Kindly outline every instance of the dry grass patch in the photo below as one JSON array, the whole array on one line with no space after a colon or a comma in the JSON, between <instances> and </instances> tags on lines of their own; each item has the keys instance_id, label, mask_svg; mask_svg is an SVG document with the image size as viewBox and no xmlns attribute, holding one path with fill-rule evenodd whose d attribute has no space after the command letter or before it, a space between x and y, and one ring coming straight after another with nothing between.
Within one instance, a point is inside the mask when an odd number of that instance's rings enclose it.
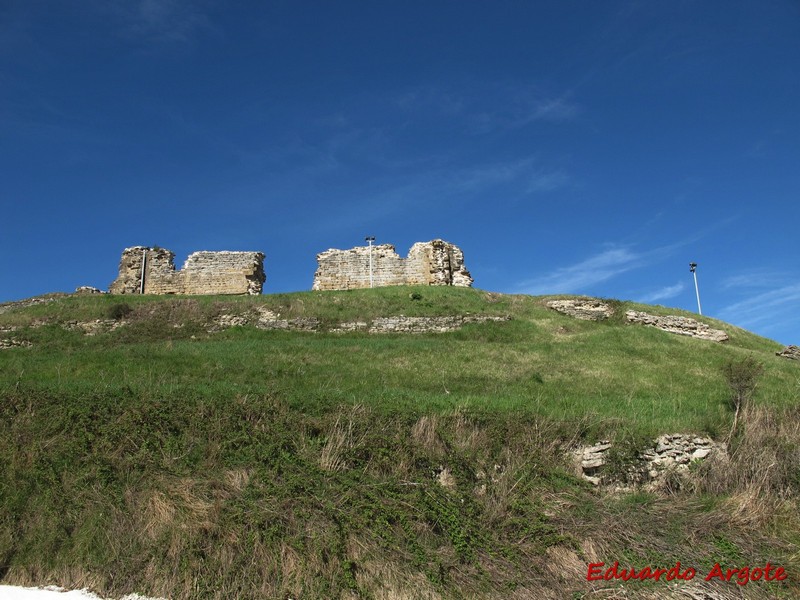
<instances>
[{"instance_id":1,"label":"dry grass patch","mask_svg":"<svg viewBox=\"0 0 800 600\"><path fill-rule=\"evenodd\" d=\"M437 430L439 426L439 418L435 415L424 415L418 419L411 429L411 437L416 444L434 456L439 456L444 453L445 449Z\"/></svg>"},{"instance_id":2,"label":"dry grass patch","mask_svg":"<svg viewBox=\"0 0 800 600\"><path fill-rule=\"evenodd\" d=\"M322 449L320 457L320 467L325 470L335 472L342 471L348 468L347 453L354 448L362 443L365 435L357 432L357 423L365 421L364 415L366 411L363 405L354 405L347 415L342 414L338 416L327 437L327 441Z\"/></svg>"},{"instance_id":3,"label":"dry grass patch","mask_svg":"<svg viewBox=\"0 0 800 600\"><path fill-rule=\"evenodd\" d=\"M701 490L708 493L734 493L739 495L743 504L755 513L762 512L758 505L766 499L785 500L796 498L800 488L800 407L779 409L761 406L746 406L741 409L739 434L730 441L730 466L710 462L702 471Z\"/></svg>"}]
</instances>

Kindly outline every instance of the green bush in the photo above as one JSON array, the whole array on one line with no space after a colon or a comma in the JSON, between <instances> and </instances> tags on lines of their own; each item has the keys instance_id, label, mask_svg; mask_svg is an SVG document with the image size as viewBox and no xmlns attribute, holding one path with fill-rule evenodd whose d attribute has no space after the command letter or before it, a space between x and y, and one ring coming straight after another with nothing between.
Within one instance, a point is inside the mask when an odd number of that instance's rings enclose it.
<instances>
[{"instance_id":1,"label":"green bush","mask_svg":"<svg viewBox=\"0 0 800 600\"><path fill-rule=\"evenodd\" d=\"M108 317L115 320L120 320L124 318L130 314L133 310L131 306L126 303L122 302L123 303L116 303L109 307L108 313Z\"/></svg>"}]
</instances>

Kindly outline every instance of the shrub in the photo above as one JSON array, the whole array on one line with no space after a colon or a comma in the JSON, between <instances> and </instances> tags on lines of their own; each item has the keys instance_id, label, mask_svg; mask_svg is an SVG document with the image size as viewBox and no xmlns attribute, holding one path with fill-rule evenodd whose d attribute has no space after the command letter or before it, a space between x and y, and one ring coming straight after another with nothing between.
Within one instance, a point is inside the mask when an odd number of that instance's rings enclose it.
<instances>
[{"instance_id":1,"label":"shrub","mask_svg":"<svg viewBox=\"0 0 800 600\"><path fill-rule=\"evenodd\" d=\"M124 303L115 303L109 308L108 313L109 318L116 320L120 320L129 315L133 310L128 304L123 302Z\"/></svg>"},{"instance_id":2,"label":"shrub","mask_svg":"<svg viewBox=\"0 0 800 600\"><path fill-rule=\"evenodd\" d=\"M747 357L738 361L730 361L724 365L723 372L726 382L731 391L729 402L730 406L734 411L734 419L730 433L729 438L735 434L741 412L749 407L759 379L763 372L765 366L752 357Z\"/></svg>"}]
</instances>

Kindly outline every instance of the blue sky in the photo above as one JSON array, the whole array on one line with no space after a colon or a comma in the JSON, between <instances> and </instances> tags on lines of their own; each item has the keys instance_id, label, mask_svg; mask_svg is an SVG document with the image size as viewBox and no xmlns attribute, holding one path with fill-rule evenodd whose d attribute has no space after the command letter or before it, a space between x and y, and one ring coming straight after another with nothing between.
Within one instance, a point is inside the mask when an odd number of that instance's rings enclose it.
<instances>
[{"instance_id":1,"label":"blue sky","mask_svg":"<svg viewBox=\"0 0 800 600\"><path fill-rule=\"evenodd\" d=\"M178 266L194 250L262 250L267 256L265 293L310 289L318 251L360 245L369 234L405 253L414 242L442 238L462 246L477 288L510 293L574 293L635 300L697 310L689 262L697 262L703 312L785 343L800 343L800 202L800 3L794 0L629 2L414 0L377 2L162 0L5 0L0 3L0 194L3 230L0 240L0 302L90 284L105 289L116 275L120 253L128 245L158 245L176 251Z\"/></svg>"}]
</instances>

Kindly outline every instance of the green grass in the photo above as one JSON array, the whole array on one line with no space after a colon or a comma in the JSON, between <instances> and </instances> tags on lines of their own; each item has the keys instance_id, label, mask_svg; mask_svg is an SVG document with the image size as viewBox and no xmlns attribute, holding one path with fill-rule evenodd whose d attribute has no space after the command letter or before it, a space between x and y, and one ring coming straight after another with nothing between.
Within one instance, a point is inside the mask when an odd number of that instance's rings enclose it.
<instances>
[{"instance_id":1,"label":"green grass","mask_svg":"<svg viewBox=\"0 0 800 600\"><path fill-rule=\"evenodd\" d=\"M607 323L581 322L546 309L541 300L528 297L491 295L475 290L416 288L423 299L414 301L408 288L386 288L363 291L285 294L254 298L70 297L55 303L0 315L0 323L23 325L46 319L47 326L16 331L16 336L34 343L33 349L0 354L6 379L65 393L73 389L115 391L131 389L160 394L186 393L230 397L240 394L278 394L288 405L314 411L315 407L359 403L383 412L403 408L438 412L460 406L498 411L522 411L561 420L589 417L597 423L598 436L622 423L649 433L679 430L717 433L729 417L725 403L728 392L719 369L726 362L751 353L765 363L767 374L761 386L759 400L775 406L794 400L785 393L798 385L797 366L773 355L779 345L718 323L732 334L731 342L719 344L673 335L614 319ZM205 325L218 314L243 313L256 305L267 306L285 318L312 315L331 327L340 322L401 314L426 316L464 314L512 315L510 322L473 324L449 334L391 335L273 332L244 327L208 335ZM62 330L60 323L101 318L123 300L134 308L130 323L113 332L92 337ZM619 315L628 307L642 307L617 302Z\"/></svg>"},{"instance_id":2,"label":"green grass","mask_svg":"<svg viewBox=\"0 0 800 600\"><path fill-rule=\"evenodd\" d=\"M695 340L624 322L626 309L681 315L680 311L613 301L618 313L606 322L582 322L546 309L546 298L492 294L478 290L424 287L243 297L72 296L0 314L0 327L17 327L7 335L34 345L0 352L0 580L91 587L109 592L139 591L176 598L254 598L505 597L521 590L560 590L563 598L586 591L582 572L566 576L572 560L586 563L591 548L605 560L626 559L638 564L704 563L710 555L732 560L797 561L797 540L773 518L761 521L750 535L725 515L727 496L660 498L641 493L619 498L604 496L572 475L564 453L569 444L606 438L641 440L676 431L726 435L732 418L722 366L750 355L765 365L754 402L777 413L798 406L799 365L775 356L779 344L705 317L700 319L731 335L726 344ZM452 333L413 335L327 332L339 323L398 315L419 316L478 314L512 317L510 321L472 324ZM209 324L221 314L247 314L261 305L287 318L315 317L323 324L320 333L265 331L243 326L209 334ZM124 302L132 309L118 329L91 337L63 327L70 322L110 318ZM780 452L791 457L800 440L786 439ZM775 515L789 520L792 497ZM438 482L444 468L453 477L446 487ZM699 531L687 547L687 531Z\"/></svg>"}]
</instances>

